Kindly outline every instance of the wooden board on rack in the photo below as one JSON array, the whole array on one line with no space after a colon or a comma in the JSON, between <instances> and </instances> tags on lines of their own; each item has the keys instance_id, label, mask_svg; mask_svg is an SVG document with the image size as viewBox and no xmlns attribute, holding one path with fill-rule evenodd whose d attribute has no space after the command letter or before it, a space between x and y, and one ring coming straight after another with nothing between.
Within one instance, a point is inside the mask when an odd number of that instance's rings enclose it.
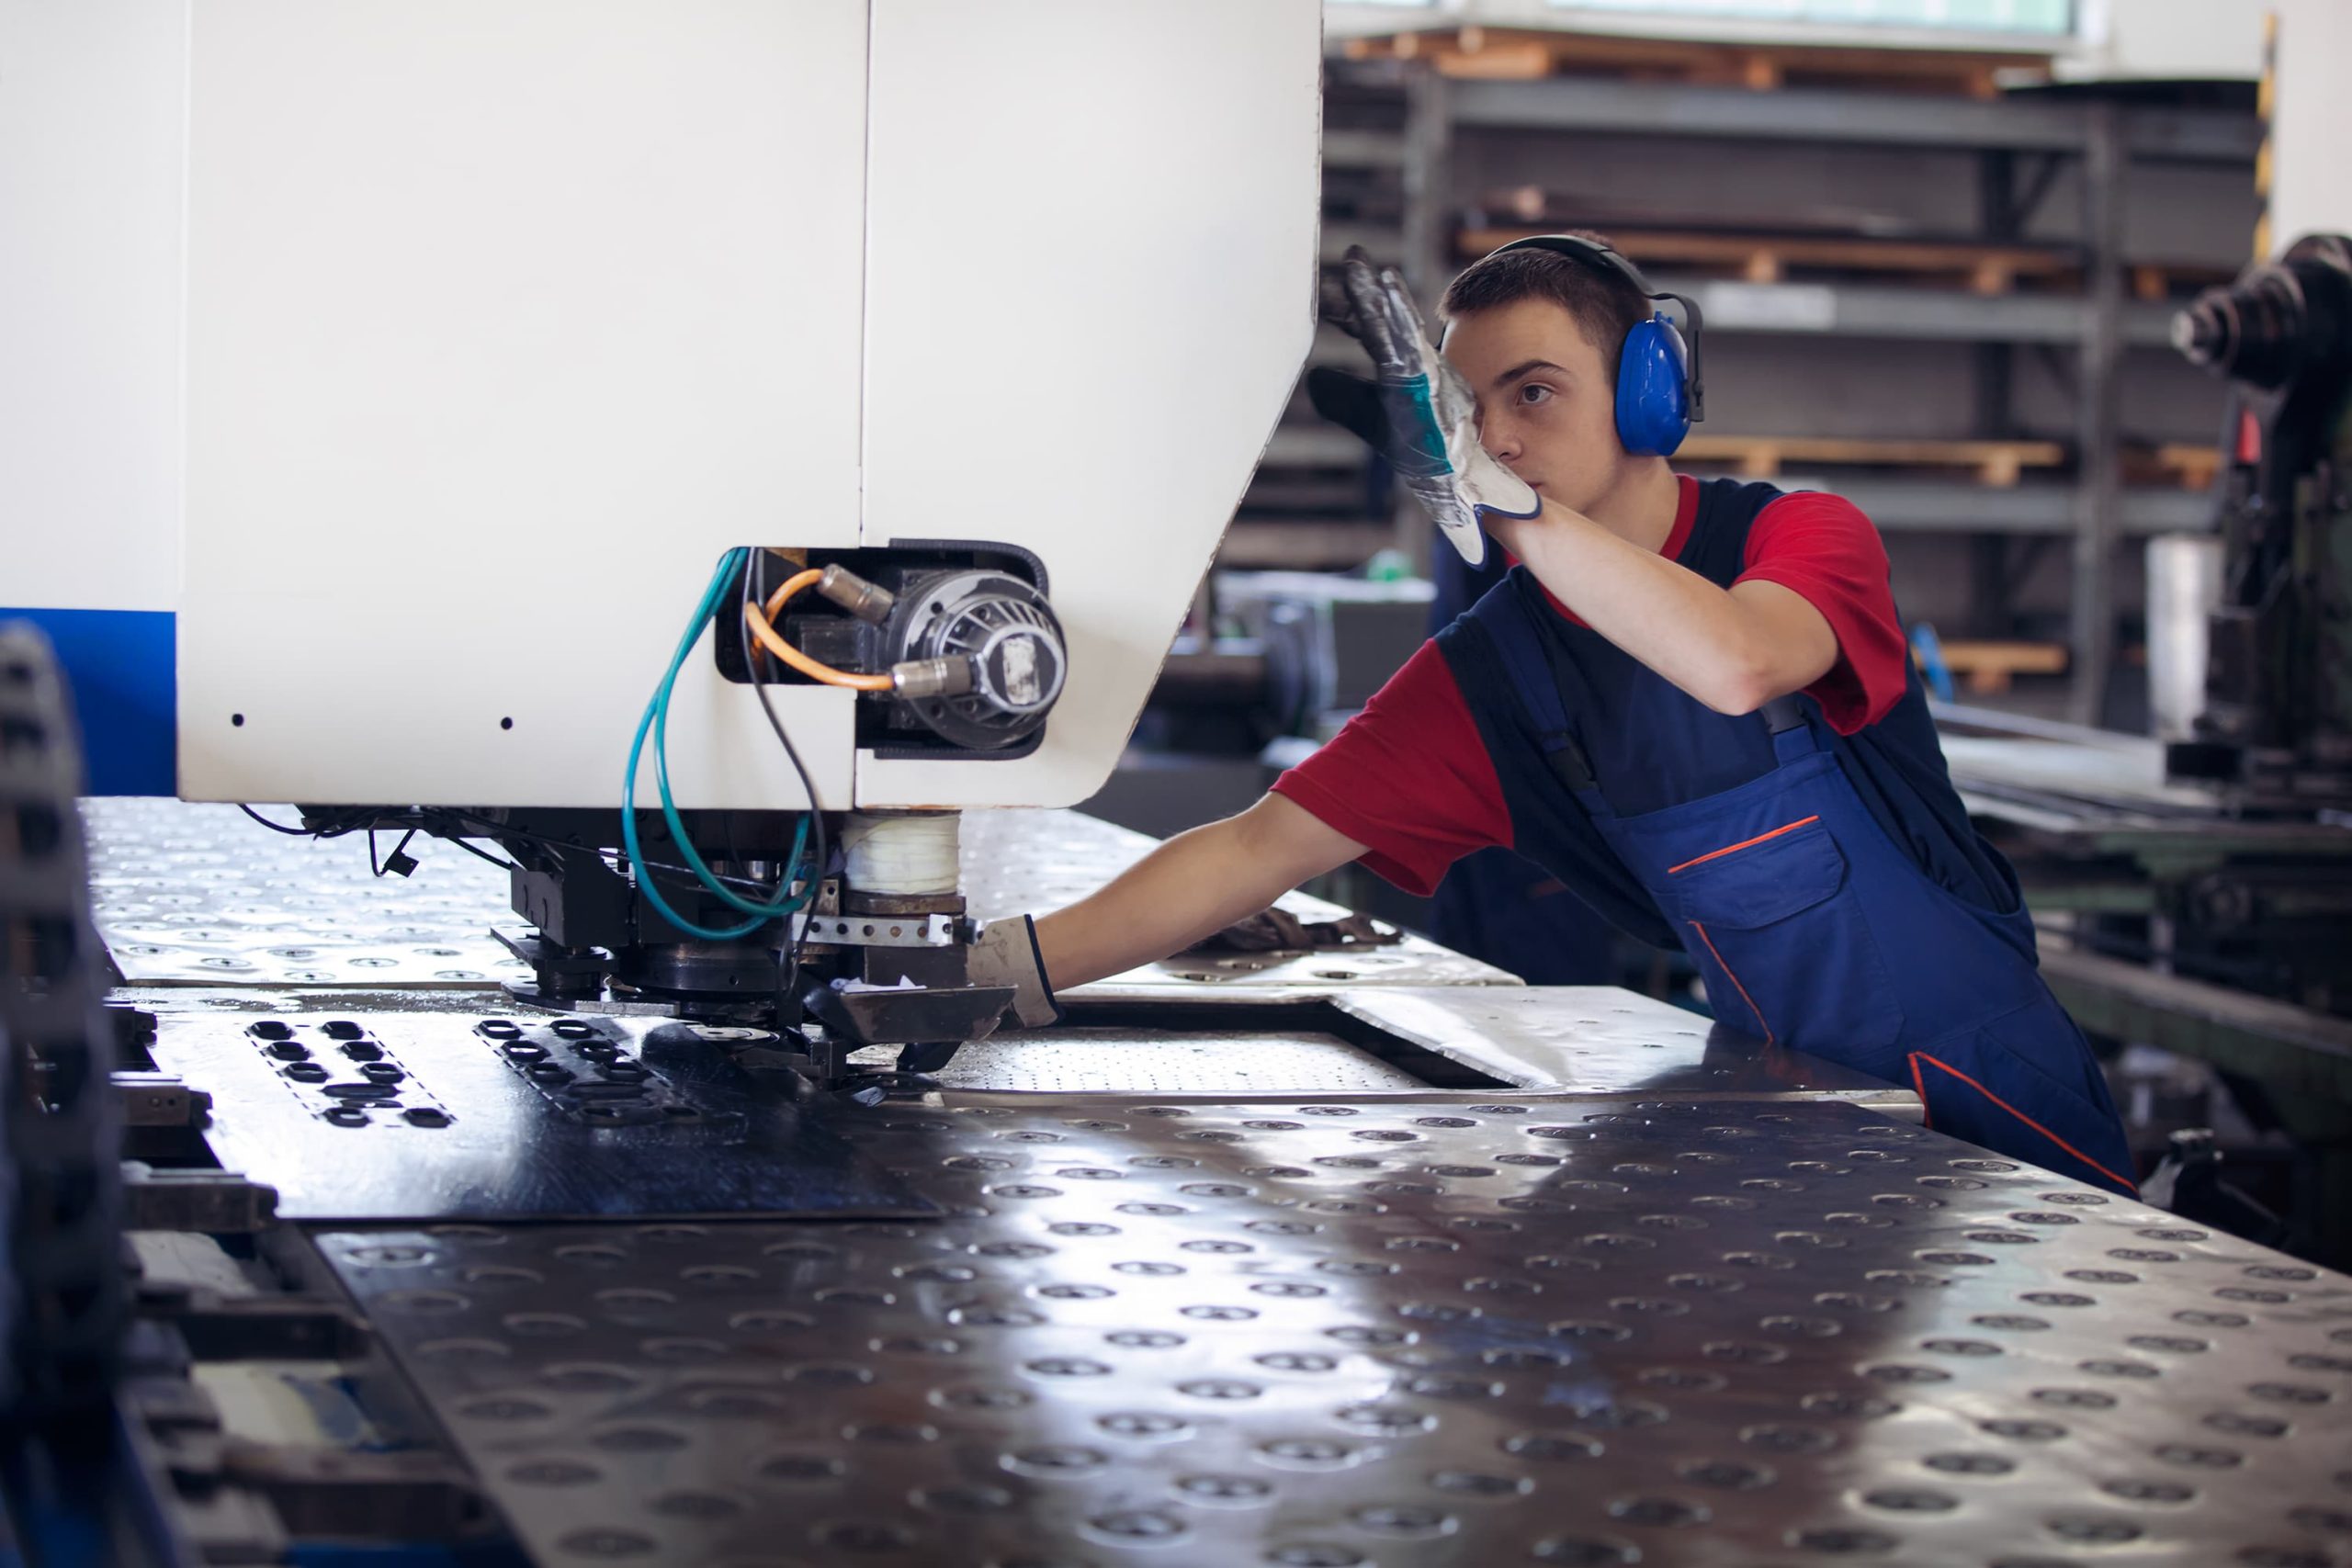
<instances>
[{"instance_id":1,"label":"wooden board on rack","mask_svg":"<svg viewBox=\"0 0 2352 1568\"><path fill-rule=\"evenodd\" d=\"M1344 49L1349 59L1425 59L1442 74L1462 79L1523 80L1565 73L1609 73L1642 79L1770 90L1792 85L1822 85L1996 97L2004 76L2047 81L2051 63L2048 54L1917 48L1739 43L1527 28L1467 26L1351 39Z\"/></svg>"},{"instance_id":2,"label":"wooden board on rack","mask_svg":"<svg viewBox=\"0 0 2352 1568\"><path fill-rule=\"evenodd\" d=\"M1901 275L1910 277L1959 278L1974 294L1996 295L2010 292L2020 279L2072 279L2080 276L2079 257L2068 247L1818 235L1780 235L1619 228L1609 236L1620 251L1645 267L1659 265L1728 271L1751 283L1770 284L1785 281L1792 269ZM1458 251L1465 257L1476 256L1512 241L1550 231L1531 226L1485 226L1462 229L1457 235Z\"/></svg>"},{"instance_id":3,"label":"wooden board on rack","mask_svg":"<svg viewBox=\"0 0 2352 1568\"><path fill-rule=\"evenodd\" d=\"M2231 282L2236 275L2236 269L2221 264L2180 261L2133 262L2129 268L2132 297L2145 302L2160 303L2193 296L2201 290Z\"/></svg>"},{"instance_id":4,"label":"wooden board on rack","mask_svg":"<svg viewBox=\"0 0 2352 1568\"><path fill-rule=\"evenodd\" d=\"M1993 694L2008 691L2016 676L2023 674L2056 675L2064 673L2069 664L2068 650L2064 644L2052 642L1990 640L1952 640L1940 642L1939 650L1945 665L1972 694Z\"/></svg>"},{"instance_id":5,"label":"wooden board on rack","mask_svg":"<svg viewBox=\"0 0 2352 1568\"><path fill-rule=\"evenodd\" d=\"M1675 455L1676 463L1696 467L1724 467L1745 478L1768 479L1781 475L1789 465L1949 469L1963 471L1983 484L2001 488L2015 487L2026 468L2054 468L2066 461L2066 448L2058 442L2022 440L1936 440L1726 435L1694 430Z\"/></svg>"},{"instance_id":6,"label":"wooden board on rack","mask_svg":"<svg viewBox=\"0 0 2352 1568\"><path fill-rule=\"evenodd\" d=\"M2217 446L2173 442L2154 446L2127 446L2121 454L2123 483L2147 485L2172 484L2186 490L2203 491L2212 489L2223 461L2222 453Z\"/></svg>"}]
</instances>

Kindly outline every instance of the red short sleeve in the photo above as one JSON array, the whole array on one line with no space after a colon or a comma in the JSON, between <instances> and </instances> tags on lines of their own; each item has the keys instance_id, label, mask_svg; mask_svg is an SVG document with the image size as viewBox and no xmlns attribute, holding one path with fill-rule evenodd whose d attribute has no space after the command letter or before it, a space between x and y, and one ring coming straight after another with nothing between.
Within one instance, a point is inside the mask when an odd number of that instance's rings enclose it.
<instances>
[{"instance_id":1,"label":"red short sleeve","mask_svg":"<svg viewBox=\"0 0 2352 1568\"><path fill-rule=\"evenodd\" d=\"M1411 895L1428 897L1453 862L1478 849L1511 841L1510 819L1497 774L1451 669L1434 642L1426 642L1337 735L1303 762L1282 774L1272 788L1335 829L1368 848L1361 863Z\"/></svg>"},{"instance_id":2,"label":"red short sleeve","mask_svg":"<svg viewBox=\"0 0 2352 1568\"><path fill-rule=\"evenodd\" d=\"M1892 598L1887 555L1876 528L1853 503L1834 495L1799 491L1776 499L1762 510L1751 524L1740 581L1772 581L1800 594L1826 618L1838 642L1838 660L1829 671L1807 689L1838 734L1849 735L1884 717L1905 693L1907 675L1907 644Z\"/></svg>"}]
</instances>

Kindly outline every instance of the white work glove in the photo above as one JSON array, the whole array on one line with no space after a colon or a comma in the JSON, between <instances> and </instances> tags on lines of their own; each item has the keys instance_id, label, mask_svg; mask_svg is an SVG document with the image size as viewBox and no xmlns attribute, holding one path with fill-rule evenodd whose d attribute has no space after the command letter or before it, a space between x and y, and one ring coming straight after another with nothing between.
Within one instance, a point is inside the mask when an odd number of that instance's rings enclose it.
<instances>
[{"instance_id":1,"label":"white work glove","mask_svg":"<svg viewBox=\"0 0 2352 1568\"><path fill-rule=\"evenodd\" d=\"M1409 291L1396 268L1376 268L1362 247L1351 247L1342 263L1338 288L1324 287L1320 313L1363 344L1375 367L1373 381L1319 367L1306 378L1310 400L1320 415L1351 430L1380 453L1471 567L1483 566L1488 546L1480 518L1487 513L1521 519L1535 516L1542 503L1531 488L1486 451L1479 442L1475 398L1464 379L1434 349Z\"/></svg>"},{"instance_id":2,"label":"white work glove","mask_svg":"<svg viewBox=\"0 0 2352 1568\"><path fill-rule=\"evenodd\" d=\"M967 955L967 980L974 986L1010 986L1016 993L1006 1013L1023 1028L1039 1028L1058 1021L1062 1015L1046 972L1031 917L1023 916L989 920Z\"/></svg>"}]
</instances>

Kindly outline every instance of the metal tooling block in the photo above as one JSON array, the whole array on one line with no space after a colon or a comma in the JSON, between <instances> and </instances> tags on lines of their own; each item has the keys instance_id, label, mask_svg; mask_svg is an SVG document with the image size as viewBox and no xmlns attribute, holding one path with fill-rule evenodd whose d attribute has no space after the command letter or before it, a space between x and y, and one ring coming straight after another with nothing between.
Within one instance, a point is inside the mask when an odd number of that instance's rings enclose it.
<instances>
[{"instance_id":1,"label":"metal tooling block","mask_svg":"<svg viewBox=\"0 0 2352 1568\"><path fill-rule=\"evenodd\" d=\"M153 799L89 798L82 807L89 831L98 927L127 982L137 985L455 987L486 988L528 977L528 970L488 934L493 925L517 926L503 874L473 857L420 836L411 849L424 863L413 878L373 876L359 836L320 842L270 832L232 807ZM1067 810L983 810L965 814L962 871L972 911L987 919L1052 908L1085 895L1149 851L1156 840ZM1513 976L1410 936L1395 945L1288 957L1278 954L1187 955L1124 975L1085 992L1161 994L1374 985L1517 985ZM1294 893L1281 906L1308 921L1342 918L1342 908ZM290 825L291 807L264 809Z\"/></svg>"},{"instance_id":2,"label":"metal tooling block","mask_svg":"<svg viewBox=\"0 0 2352 1568\"><path fill-rule=\"evenodd\" d=\"M196 1015L164 1012L152 1050L159 1064L213 1096L205 1139L222 1167L277 1189L282 1217L312 1220L757 1213L897 1215L931 1213L932 1206L844 1141L840 1125L864 1110L826 1101L797 1102L749 1081L708 1037L742 1033L648 1020L514 1018L496 1021L439 1013Z\"/></svg>"},{"instance_id":3,"label":"metal tooling block","mask_svg":"<svg viewBox=\"0 0 2352 1568\"><path fill-rule=\"evenodd\" d=\"M856 1123L852 1140L947 1210L939 1223L465 1225L320 1234L315 1240L540 1562L1222 1562L1310 1565L1553 1562L2238 1563L2320 1568L2352 1556L2352 1280L1849 1105L1611 1107L1511 1102L1205 1104L1107 1096L975 1103L954 1097Z\"/></svg>"}]
</instances>

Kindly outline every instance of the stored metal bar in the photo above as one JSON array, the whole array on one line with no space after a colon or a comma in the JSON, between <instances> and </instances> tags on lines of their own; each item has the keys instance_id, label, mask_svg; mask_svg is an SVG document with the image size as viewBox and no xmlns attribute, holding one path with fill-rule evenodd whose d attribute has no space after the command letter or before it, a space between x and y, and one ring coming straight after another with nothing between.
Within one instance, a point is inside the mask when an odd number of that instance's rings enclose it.
<instances>
[{"instance_id":1,"label":"stored metal bar","mask_svg":"<svg viewBox=\"0 0 2352 1568\"><path fill-rule=\"evenodd\" d=\"M1786 473L1775 481L1784 489L1819 488L1832 490L1862 509L1883 532L1995 531L2021 535L2066 535L2075 527L2075 500L2072 487L2049 485L1993 488L1966 482L1861 478L1816 480ZM2199 494L2165 489L2146 489L2120 492L2122 531L2129 535L2210 528L2210 500Z\"/></svg>"},{"instance_id":2,"label":"stored metal bar","mask_svg":"<svg viewBox=\"0 0 2352 1568\"><path fill-rule=\"evenodd\" d=\"M1326 222L1321 228L1319 257L1325 263L1338 262L1351 246L1361 246L1379 263L1392 263L1399 260L1400 242L1397 231L1388 226L1352 221Z\"/></svg>"},{"instance_id":3,"label":"stored metal bar","mask_svg":"<svg viewBox=\"0 0 2352 1568\"><path fill-rule=\"evenodd\" d=\"M1299 467L1338 467L1360 465L1366 450L1362 441L1351 433L1333 426L1315 423L1278 429L1270 440L1263 464Z\"/></svg>"},{"instance_id":4,"label":"stored metal bar","mask_svg":"<svg viewBox=\"0 0 2352 1568\"><path fill-rule=\"evenodd\" d=\"M1326 167L1386 167L1401 164L1407 156L1407 139L1395 131L1326 127L1322 140L1322 161Z\"/></svg>"},{"instance_id":5,"label":"stored metal bar","mask_svg":"<svg viewBox=\"0 0 2352 1568\"><path fill-rule=\"evenodd\" d=\"M1985 297L1959 291L1883 286L1794 283L1759 284L1669 276L1654 277L1657 287L1697 299L1710 333L1847 336L1931 341L2073 344L2082 340L2087 329L2088 303L2076 298L2015 294ZM2161 346L2168 343L2171 305L2129 302L2120 315L2123 342L2134 346Z\"/></svg>"}]
</instances>

